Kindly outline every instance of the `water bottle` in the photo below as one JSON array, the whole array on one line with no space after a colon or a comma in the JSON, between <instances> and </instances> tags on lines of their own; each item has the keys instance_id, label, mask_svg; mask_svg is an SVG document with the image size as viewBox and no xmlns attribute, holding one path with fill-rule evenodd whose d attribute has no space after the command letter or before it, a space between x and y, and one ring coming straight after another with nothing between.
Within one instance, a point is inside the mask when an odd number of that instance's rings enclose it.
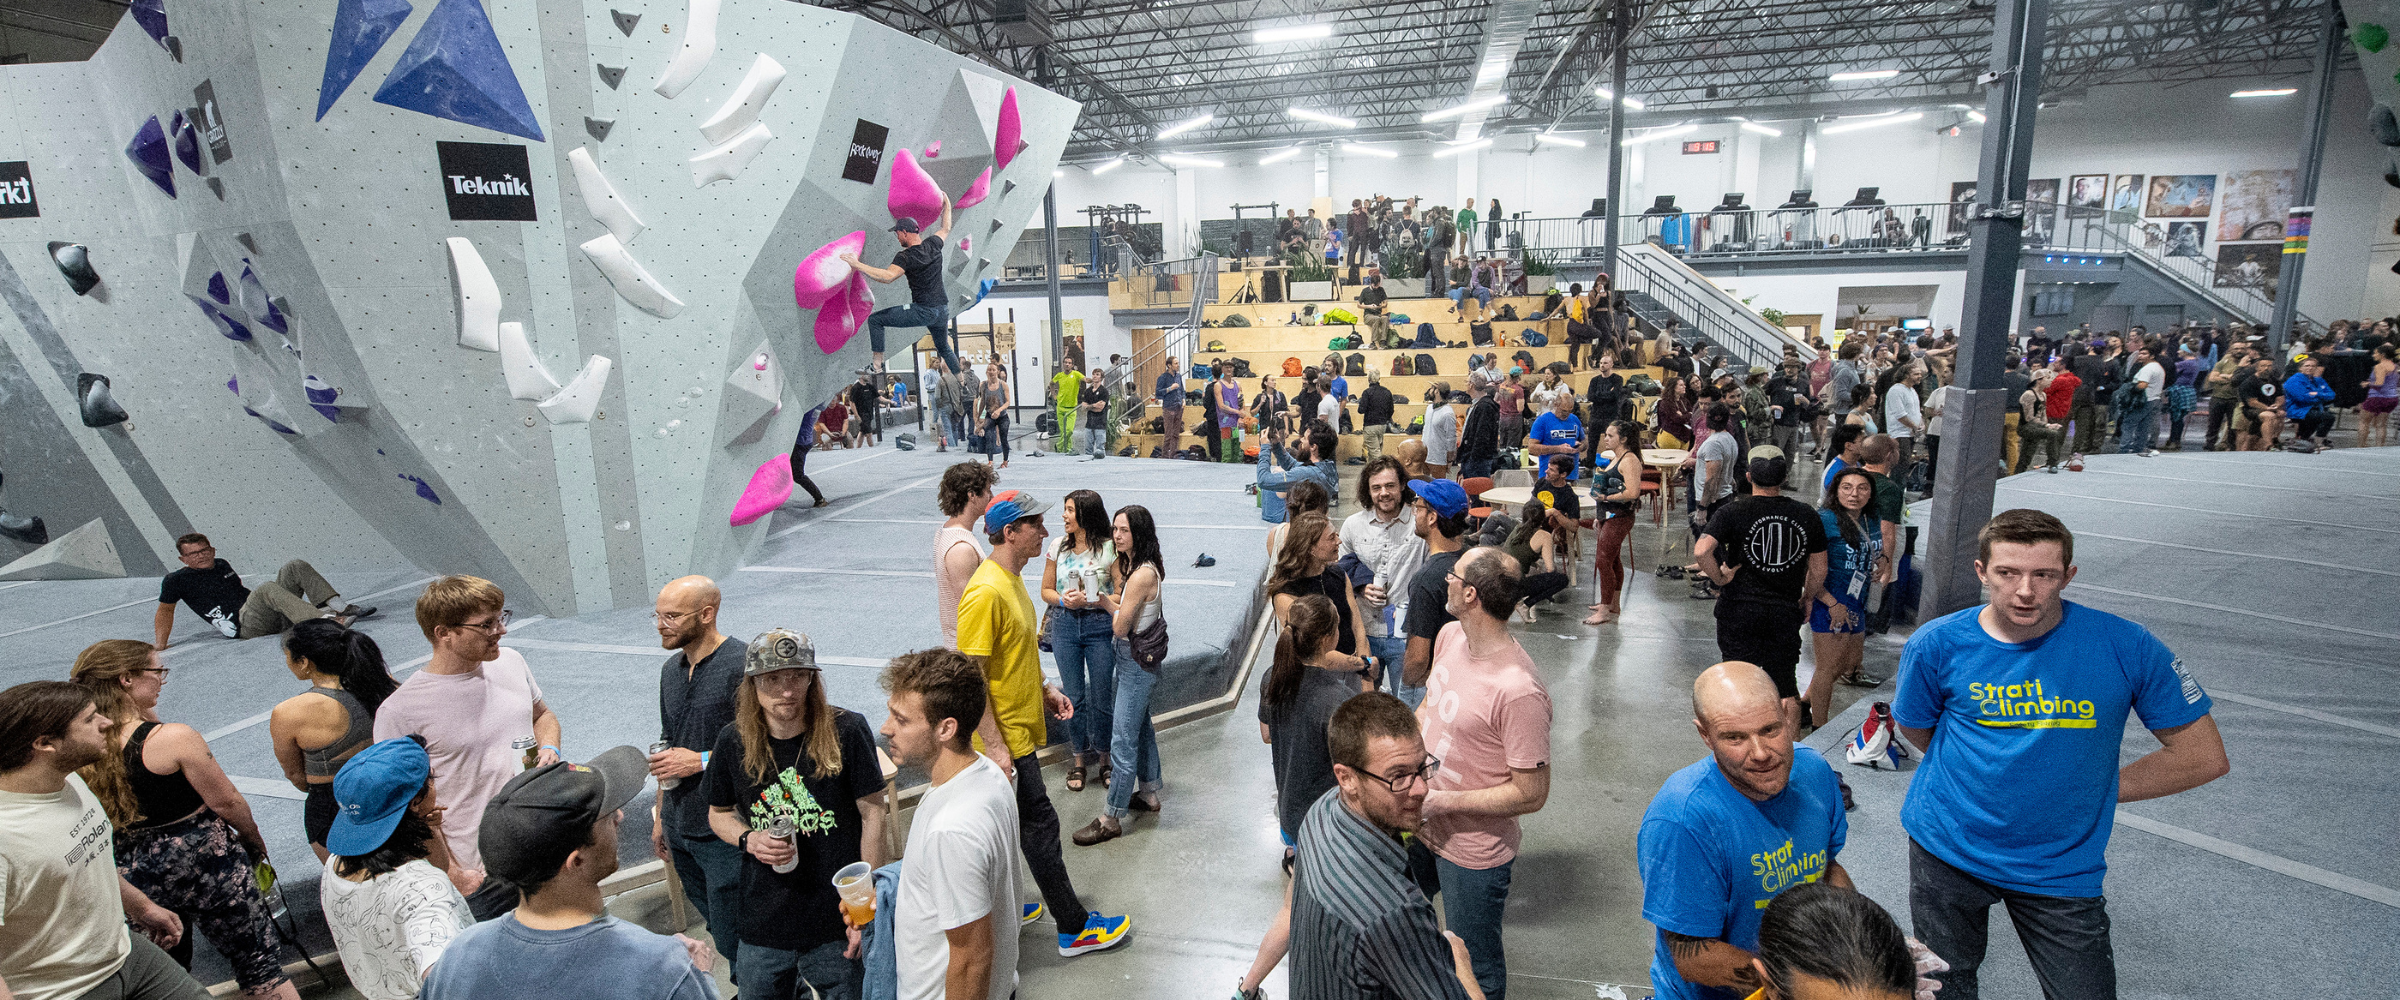
<instances>
[{"instance_id":1,"label":"water bottle","mask_svg":"<svg viewBox=\"0 0 2400 1000\"><path fill-rule=\"evenodd\" d=\"M669 790L679 786L682 779L662 777L657 780L658 789ZM672 744L663 740L654 743L650 746L649 755L654 756L663 753L672 748Z\"/></svg>"}]
</instances>

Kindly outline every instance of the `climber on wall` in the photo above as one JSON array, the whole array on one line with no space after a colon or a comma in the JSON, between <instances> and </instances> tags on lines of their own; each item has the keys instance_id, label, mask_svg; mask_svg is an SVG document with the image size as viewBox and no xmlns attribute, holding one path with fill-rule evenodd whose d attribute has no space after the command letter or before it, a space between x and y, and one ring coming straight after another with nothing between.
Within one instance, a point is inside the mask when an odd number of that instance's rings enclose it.
<instances>
[{"instance_id":1,"label":"climber on wall","mask_svg":"<svg viewBox=\"0 0 2400 1000\"><path fill-rule=\"evenodd\" d=\"M943 243L953 224L953 209L945 193L939 224L931 233L923 233L917 219L902 216L891 229L902 246L890 266L878 267L862 263L855 254L843 253L840 258L857 271L878 282L889 283L907 277L912 303L878 310L869 316L867 325L873 356L872 371L880 376L885 370L885 327L925 327L933 337L939 355L956 363L956 350L948 329L949 311L940 271Z\"/></svg>"}]
</instances>

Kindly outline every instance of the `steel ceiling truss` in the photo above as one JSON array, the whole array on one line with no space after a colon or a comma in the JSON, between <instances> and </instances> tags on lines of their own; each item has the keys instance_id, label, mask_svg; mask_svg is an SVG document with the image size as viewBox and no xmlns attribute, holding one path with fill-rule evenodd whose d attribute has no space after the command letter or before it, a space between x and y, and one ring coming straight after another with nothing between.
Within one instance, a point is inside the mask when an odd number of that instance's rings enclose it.
<instances>
[{"instance_id":1,"label":"steel ceiling truss","mask_svg":"<svg viewBox=\"0 0 2400 1000\"><path fill-rule=\"evenodd\" d=\"M828 0L823 7L848 10L1026 77L1042 79L1087 105L1067 150L1071 160L1137 153L1272 147L1311 139L1448 138L1451 126L1420 124L1422 113L1457 103L1472 89L1488 2L1428 0L1330 6L1305 0L1051 0L1052 42L1043 52L1009 42L992 27L991 0ZM1976 80L1988 63L1992 11L1987 0L1547 0L1508 72L1509 106L1486 119L1484 133L1598 126L1608 110L1594 91L1609 75L1606 22L1611 2L1634 4L1628 92L1646 105L1627 120L1643 126L1738 115L1767 120L1982 102ZM2308 71L2322 0L2179 0L2145 6L2104 0L2063 0L2050 6L2044 96L2069 100L2097 85L2289 76ZM1334 23L1335 36L1321 43L1260 46L1249 35L1260 26ZM1852 68L1898 69L1896 78L1864 84L1831 84L1828 73ZM1294 105L1355 119L1359 129L1343 130L1291 118ZM1162 144L1152 138L1160 127L1211 114L1209 126Z\"/></svg>"}]
</instances>

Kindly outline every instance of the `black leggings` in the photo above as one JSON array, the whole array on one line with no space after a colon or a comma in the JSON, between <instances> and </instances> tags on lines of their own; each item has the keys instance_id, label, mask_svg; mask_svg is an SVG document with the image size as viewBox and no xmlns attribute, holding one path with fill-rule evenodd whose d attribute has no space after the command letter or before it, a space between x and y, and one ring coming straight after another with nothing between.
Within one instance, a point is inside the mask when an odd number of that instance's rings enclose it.
<instances>
[{"instance_id":1,"label":"black leggings","mask_svg":"<svg viewBox=\"0 0 2400 1000\"><path fill-rule=\"evenodd\" d=\"M1520 584L1521 597L1518 606L1537 605L1550 599L1569 586L1569 574L1558 572L1526 574Z\"/></svg>"},{"instance_id":2,"label":"black leggings","mask_svg":"<svg viewBox=\"0 0 2400 1000\"><path fill-rule=\"evenodd\" d=\"M822 493L805 472L805 463L812 446L795 444L789 458L794 483L805 489L815 502L823 503L825 499Z\"/></svg>"},{"instance_id":3,"label":"black leggings","mask_svg":"<svg viewBox=\"0 0 2400 1000\"><path fill-rule=\"evenodd\" d=\"M990 419L986 425L986 433L992 443L988 447L996 447L1001 460L1005 462L1010 459L1009 418L1004 415Z\"/></svg>"},{"instance_id":4,"label":"black leggings","mask_svg":"<svg viewBox=\"0 0 2400 1000\"><path fill-rule=\"evenodd\" d=\"M2335 422L2336 416L2327 408L2318 406L2297 422L2296 438L2323 438L2328 435Z\"/></svg>"},{"instance_id":5,"label":"black leggings","mask_svg":"<svg viewBox=\"0 0 2400 1000\"><path fill-rule=\"evenodd\" d=\"M1220 431L1215 413L1211 411L1204 415L1202 428L1208 456L1211 461L1222 461Z\"/></svg>"}]
</instances>

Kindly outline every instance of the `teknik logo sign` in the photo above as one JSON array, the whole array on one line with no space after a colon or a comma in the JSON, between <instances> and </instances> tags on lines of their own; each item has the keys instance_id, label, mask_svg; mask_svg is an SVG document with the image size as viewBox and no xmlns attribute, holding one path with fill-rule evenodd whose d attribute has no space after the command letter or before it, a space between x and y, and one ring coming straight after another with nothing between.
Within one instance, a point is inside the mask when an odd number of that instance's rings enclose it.
<instances>
[{"instance_id":1,"label":"teknik logo sign","mask_svg":"<svg viewBox=\"0 0 2400 1000\"><path fill-rule=\"evenodd\" d=\"M528 153L523 145L452 142L438 142L442 187L452 221L536 221L535 197L526 179L530 176Z\"/></svg>"},{"instance_id":2,"label":"teknik logo sign","mask_svg":"<svg viewBox=\"0 0 2400 1000\"><path fill-rule=\"evenodd\" d=\"M856 121L842 176L846 179L862 183L873 184L883 160L888 134L887 127L861 119Z\"/></svg>"},{"instance_id":3,"label":"teknik logo sign","mask_svg":"<svg viewBox=\"0 0 2400 1000\"><path fill-rule=\"evenodd\" d=\"M30 177L29 164L25 161L0 162L0 218L39 217L38 203Z\"/></svg>"}]
</instances>

